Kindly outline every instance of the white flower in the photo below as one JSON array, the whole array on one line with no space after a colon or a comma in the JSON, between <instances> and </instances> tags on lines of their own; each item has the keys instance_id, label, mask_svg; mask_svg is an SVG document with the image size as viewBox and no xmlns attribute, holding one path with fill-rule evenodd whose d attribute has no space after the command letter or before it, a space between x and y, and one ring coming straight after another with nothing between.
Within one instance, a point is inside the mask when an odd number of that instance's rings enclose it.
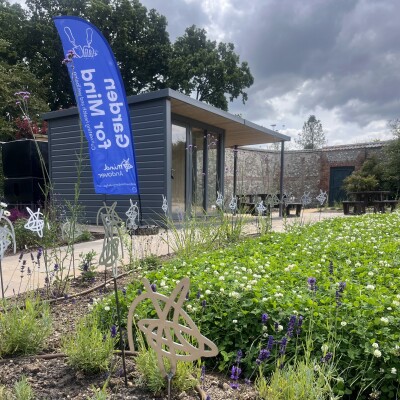
<instances>
[{"instance_id":1,"label":"white flower","mask_svg":"<svg viewBox=\"0 0 400 400\"><path fill-rule=\"evenodd\" d=\"M366 286L366 289L370 290L374 290L375 288L375 286L371 284L370 284Z\"/></svg>"},{"instance_id":2,"label":"white flower","mask_svg":"<svg viewBox=\"0 0 400 400\"><path fill-rule=\"evenodd\" d=\"M279 332L283 330L283 326L282 325L278 325L277 329L278 331Z\"/></svg>"},{"instance_id":3,"label":"white flower","mask_svg":"<svg viewBox=\"0 0 400 400\"><path fill-rule=\"evenodd\" d=\"M380 352L377 348L375 351L374 349L373 355L378 358L381 357L382 354L381 351Z\"/></svg>"},{"instance_id":4,"label":"white flower","mask_svg":"<svg viewBox=\"0 0 400 400\"><path fill-rule=\"evenodd\" d=\"M387 307L387 310L391 311L392 309L392 307Z\"/></svg>"},{"instance_id":5,"label":"white flower","mask_svg":"<svg viewBox=\"0 0 400 400\"><path fill-rule=\"evenodd\" d=\"M283 297L283 294L281 293L275 293L275 297L279 298L277 297Z\"/></svg>"},{"instance_id":6,"label":"white flower","mask_svg":"<svg viewBox=\"0 0 400 400\"><path fill-rule=\"evenodd\" d=\"M206 295L210 295L211 293L211 291L207 289L205 292Z\"/></svg>"},{"instance_id":7,"label":"white flower","mask_svg":"<svg viewBox=\"0 0 400 400\"><path fill-rule=\"evenodd\" d=\"M325 354L329 349L328 345L327 344L323 344L321 347L321 351Z\"/></svg>"},{"instance_id":8,"label":"white flower","mask_svg":"<svg viewBox=\"0 0 400 400\"><path fill-rule=\"evenodd\" d=\"M381 317L380 321L381 319L381 323L382 321L384 324L388 324L389 323L389 319L385 317Z\"/></svg>"},{"instance_id":9,"label":"white flower","mask_svg":"<svg viewBox=\"0 0 400 400\"><path fill-rule=\"evenodd\" d=\"M263 331L267 331L268 329L269 328L265 325L263 325L262 328Z\"/></svg>"},{"instance_id":10,"label":"white flower","mask_svg":"<svg viewBox=\"0 0 400 400\"><path fill-rule=\"evenodd\" d=\"M341 322L341 326L343 326L343 327L347 325L347 322L343 321Z\"/></svg>"},{"instance_id":11,"label":"white flower","mask_svg":"<svg viewBox=\"0 0 400 400\"><path fill-rule=\"evenodd\" d=\"M220 276L219 279L220 281L224 281L225 279L225 277L224 276Z\"/></svg>"},{"instance_id":12,"label":"white flower","mask_svg":"<svg viewBox=\"0 0 400 400\"><path fill-rule=\"evenodd\" d=\"M165 281L163 279L160 283L161 288L162 287L165 287L166 285Z\"/></svg>"},{"instance_id":13,"label":"white flower","mask_svg":"<svg viewBox=\"0 0 400 400\"><path fill-rule=\"evenodd\" d=\"M11 214L9 211L5 210L3 211L3 215L5 215L7 217L9 217Z\"/></svg>"},{"instance_id":14,"label":"white flower","mask_svg":"<svg viewBox=\"0 0 400 400\"><path fill-rule=\"evenodd\" d=\"M369 276L373 276L375 274L371 271L369 272L368 273Z\"/></svg>"},{"instance_id":15,"label":"white flower","mask_svg":"<svg viewBox=\"0 0 400 400\"><path fill-rule=\"evenodd\" d=\"M3 202L0 202L0 207L5 208L7 207L7 204Z\"/></svg>"},{"instance_id":16,"label":"white flower","mask_svg":"<svg viewBox=\"0 0 400 400\"><path fill-rule=\"evenodd\" d=\"M109 306L105 306L104 309L106 311L110 311L110 307Z\"/></svg>"},{"instance_id":17,"label":"white flower","mask_svg":"<svg viewBox=\"0 0 400 400\"><path fill-rule=\"evenodd\" d=\"M392 369L391 367L391 372L392 374L396 374L397 373L397 369L393 367Z\"/></svg>"},{"instance_id":18,"label":"white flower","mask_svg":"<svg viewBox=\"0 0 400 400\"><path fill-rule=\"evenodd\" d=\"M187 308L190 312L193 308L194 307L190 304L189 305L188 303Z\"/></svg>"},{"instance_id":19,"label":"white flower","mask_svg":"<svg viewBox=\"0 0 400 400\"><path fill-rule=\"evenodd\" d=\"M376 349L380 347L379 346L378 343L374 343L373 342L372 347Z\"/></svg>"},{"instance_id":20,"label":"white flower","mask_svg":"<svg viewBox=\"0 0 400 400\"><path fill-rule=\"evenodd\" d=\"M224 292L224 288L220 288L220 292L223 293Z\"/></svg>"},{"instance_id":21,"label":"white flower","mask_svg":"<svg viewBox=\"0 0 400 400\"><path fill-rule=\"evenodd\" d=\"M238 321L235 319L232 321L234 324L237 324Z\"/></svg>"}]
</instances>

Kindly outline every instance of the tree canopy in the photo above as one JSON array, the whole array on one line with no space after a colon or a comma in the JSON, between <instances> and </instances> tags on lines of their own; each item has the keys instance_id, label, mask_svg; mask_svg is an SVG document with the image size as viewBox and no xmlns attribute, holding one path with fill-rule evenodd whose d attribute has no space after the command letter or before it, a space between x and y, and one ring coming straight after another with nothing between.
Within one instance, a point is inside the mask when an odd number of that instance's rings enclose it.
<instances>
[{"instance_id":1,"label":"tree canopy","mask_svg":"<svg viewBox=\"0 0 400 400\"><path fill-rule=\"evenodd\" d=\"M304 149L316 149L321 148L326 141L325 139L325 135L323 130L321 121L316 119L315 115L310 115L308 119L303 126L302 132L295 141Z\"/></svg>"},{"instance_id":2,"label":"tree canopy","mask_svg":"<svg viewBox=\"0 0 400 400\"><path fill-rule=\"evenodd\" d=\"M171 88L181 91L187 95L195 94L197 99L218 107L224 110L228 110L227 94L231 102L241 95L244 103L247 99L247 94L244 90L252 85L254 81L247 62L240 63L240 58L234 51L234 45L230 43L218 43L207 39L206 31L194 25L186 29L185 34L177 39L173 46L173 50L170 65L170 71L168 83Z\"/></svg>"},{"instance_id":3,"label":"tree canopy","mask_svg":"<svg viewBox=\"0 0 400 400\"><path fill-rule=\"evenodd\" d=\"M72 88L66 67L61 65L64 56L61 44L51 17L59 15L76 15L88 20L98 27L110 44L120 68L126 91L128 95L170 87L189 95L195 94L199 100L227 110L228 100L232 101L241 96L244 103L247 99L246 89L254 82L247 62L241 62L231 43L218 43L208 39L206 30L193 27L187 28L184 35L171 44L167 30L167 19L154 9L148 10L137 0L26 0L27 10L23 9L17 4L11 4L6 0L0 0L0 46L1 58L0 73L3 78L0 97L2 125L7 124L6 115L14 117L8 107L6 111L3 104L11 105L9 95L12 90L29 90L37 100L37 106L41 105L43 111L67 108L75 104Z\"/></svg>"}]
</instances>

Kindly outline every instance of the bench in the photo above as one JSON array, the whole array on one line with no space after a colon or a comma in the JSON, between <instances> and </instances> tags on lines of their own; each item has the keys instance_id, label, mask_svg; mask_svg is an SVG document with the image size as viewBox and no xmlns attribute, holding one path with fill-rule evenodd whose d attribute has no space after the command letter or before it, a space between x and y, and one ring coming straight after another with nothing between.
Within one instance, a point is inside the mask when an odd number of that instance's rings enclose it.
<instances>
[{"instance_id":1,"label":"bench","mask_svg":"<svg viewBox=\"0 0 400 400\"><path fill-rule=\"evenodd\" d=\"M399 201L397 200L384 200L382 201L376 201L372 202L372 204L374 208L374 212L380 212L384 213L386 208L386 207L390 207L391 211L392 212L393 212L397 205Z\"/></svg>"},{"instance_id":2,"label":"bench","mask_svg":"<svg viewBox=\"0 0 400 400\"><path fill-rule=\"evenodd\" d=\"M283 208L283 212L284 216L290 216L290 211L291 209L295 209L295 214L298 218L300 216L302 207L302 203L298 203L292 202L290 203L286 203Z\"/></svg>"},{"instance_id":3,"label":"bench","mask_svg":"<svg viewBox=\"0 0 400 400\"><path fill-rule=\"evenodd\" d=\"M353 213L356 214L361 214L365 213L365 202L363 201L344 201L342 202L343 206L343 209L344 215L348 215L350 212L350 207L354 207L353 209Z\"/></svg>"}]
</instances>

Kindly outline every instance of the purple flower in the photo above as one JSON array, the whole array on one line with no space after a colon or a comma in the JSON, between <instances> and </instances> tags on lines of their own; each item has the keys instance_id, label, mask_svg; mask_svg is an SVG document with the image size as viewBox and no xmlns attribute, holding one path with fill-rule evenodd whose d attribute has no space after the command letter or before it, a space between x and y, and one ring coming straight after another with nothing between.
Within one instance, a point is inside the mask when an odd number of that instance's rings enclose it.
<instances>
[{"instance_id":1,"label":"purple flower","mask_svg":"<svg viewBox=\"0 0 400 400\"><path fill-rule=\"evenodd\" d=\"M123 296L126 296L126 288L122 288L122 291L121 289Z\"/></svg>"},{"instance_id":2,"label":"purple flower","mask_svg":"<svg viewBox=\"0 0 400 400\"><path fill-rule=\"evenodd\" d=\"M142 290L140 289L138 289L137 292L138 295L141 295L142 294Z\"/></svg>"},{"instance_id":3,"label":"purple flower","mask_svg":"<svg viewBox=\"0 0 400 400\"><path fill-rule=\"evenodd\" d=\"M329 266L329 271L330 275L333 275L334 270L333 267L333 263L334 262L330 261Z\"/></svg>"},{"instance_id":4,"label":"purple flower","mask_svg":"<svg viewBox=\"0 0 400 400\"><path fill-rule=\"evenodd\" d=\"M189 300L190 292L189 290L186 294L185 298L187 299L185 300Z\"/></svg>"},{"instance_id":5,"label":"purple flower","mask_svg":"<svg viewBox=\"0 0 400 400\"><path fill-rule=\"evenodd\" d=\"M258 358L261 362L264 361L269 358L270 355L270 351L267 349L261 349L259 354L258 357Z\"/></svg>"},{"instance_id":6,"label":"purple flower","mask_svg":"<svg viewBox=\"0 0 400 400\"><path fill-rule=\"evenodd\" d=\"M238 350L236 359L236 363L240 363L241 360L243 356L243 354L242 350Z\"/></svg>"},{"instance_id":7,"label":"purple flower","mask_svg":"<svg viewBox=\"0 0 400 400\"><path fill-rule=\"evenodd\" d=\"M19 260L20 262L23 257L23 253L21 252L19 256Z\"/></svg>"},{"instance_id":8,"label":"purple flower","mask_svg":"<svg viewBox=\"0 0 400 400\"><path fill-rule=\"evenodd\" d=\"M116 337L117 333L117 329L115 325L112 325L110 330L111 332L111 337L114 338Z\"/></svg>"},{"instance_id":9,"label":"purple flower","mask_svg":"<svg viewBox=\"0 0 400 400\"><path fill-rule=\"evenodd\" d=\"M316 278L312 277L310 277L309 279L308 277L307 283L308 281L309 289L312 291L316 291Z\"/></svg>"},{"instance_id":10,"label":"purple flower","mask_svg":"<svg viewBox=\"0 0 400 400\"><path fill-rule=\"evenodd\" d=\"M41 257L43 252L43 250L40 246L38 249L37 255L37 259L38 261Z\"/></svg>"},{"instance_id":11,"label":"purple flower","mask_svg":"<svg viewBox=\"0 0 400 400\"><path fill-rule=\"evenodd\" d=\"M201 368L201 376L200 378L203 383L205 379L205 373L206 371L205 366L204 364Z\"/></svg>"},{"instance_id":12,"label":"purple flower","mask_svg":"<svg viewBox=\"0 0 400 400\"><path fill-rule=\"evenodd\" d=\"M279 327L279 323L277 322L275 322L274 325L275 332L278 332Z\"/></svg>"},{"instance_id":13,"label":"purple flower","mask_svg":"<svg viewBox=\"0 0 400 400\"><path fill-rule=\"evenodd\" d=\"M292 337L294 328L296 323L297 319L295 315L292 315L290 318L287 331L287 335L289 338Z\"/></svg>"},{"instance_id":14,"label":"purple flower","mask_svg":"<svg viewBox=\"0 0 400 400\"><path fill-rule=\"evenodd\" d=\"M201 295L201 294L200 290L199 290L196 295L196 298L199 299L200 299Z\"/></svg>"},{"instance_id":15,"label":"purple flower","mask_svg":"<svg viewBox=\"0 0 400 400\"><path fill-rule=\"evenodd\" d=\"M269 317L267 313L263 313L261 317L262 323L264 324L268 321Z\"/></svg>"},{"instance_id":16,"label":"purple flower","mask_svg":"<svg viewBox=\"0 0 400 400\"><path fill-rule=\"evenodd\" d=\"M287 338L285 337L283 337L280 343L280 347L279 352L281 355L284 355L286 350L287 342Z\"/></svg>"},{"instance_id":17,"label":"purple flower","mask_svg":"<svg viewBox=\"0 0 400 400\"><path fill-rule=\"evenodd\" d=\"M156 292L157 291L157 287L156 284L152 283L154 284L151 284L151 288L153 292Z\"/></svg>"},{"instance_id":18,"label":"purple flower","mask_svg":"<svg viewBox=\"0 0 400 400\"><path fill-rule=\"evenodd\" d=\"M268 339L267 348L270 352L272 350L274 342L274 337L271 335L269 335Z\"/></svg>"},{"instance_id":19,"label":"purple flower","mask_svg":"<svg viewBox=\"0 0 400 400\"><path fill-rule=\"evenodd\" d=\"M301 332L302 325L304 320L304 317L300 315L298 320L298 324L296 333L298 336Z\"/></svg>"},{"instance_id":20,"label":"purple flower","mask_svg":"<svg viewBox=\"0 0 400 400\"><path fill-rule=\"evenodd\" d=\"M57 265L56 263L54 266L54 271L58 271L59 267L58 263Z\"/></svg>"},{"instance_id":21,"label":"purple flower","mask_svg":"<svg viewBox=\"0 0 400 400\"><path fill-rule=\"evenodd\" d=\"M234 366L233 365L231 371L231 375L230 377L233 381L237 381L239 378L242 371L240 367ZM238 384L234 382L231 385L232 388L236 389L238 388ZM235 386L232 386L233 385Z\"/></svg>"},{"instance_id":22,"label":"purple flower","mask_svg":"<svg viewBox=\"0 0 400 400\"><path fill-rule=\"evenodd\" d=\"M211 397L208 395L207 394L206 400L211 400Z\"/></svg>"},{"instance_id":23,"label":"purple flower","mask_svg":"<svg viewBox=\"0 0 400 400\"><path fill-rule=\"evenodd\" d=\"M204 310L206 307L206 300L203 300L201 304Z\"/></svg>"},{"instance_id":24,"label":"purple flower","mask_svg":"<svg viewBox=\"0 0 400 400\"><path fill-rule=\"evenodd\" d=\"M343 282L339 282L339 292L342 293L343 293L346 287L346 282L342 281Z\"/></svg>"},{"instance_id":25,"label":"purple flower","mask_svg":"<svg viewBox=\"0 0 400 400\"><path fill-rule=\"evenodd\" d=\"M331 352L328 352L325 356L321 358L321 362L323 363L327 363L328 362L332 359L333 355Z\"/></svg>"}]
</instances>

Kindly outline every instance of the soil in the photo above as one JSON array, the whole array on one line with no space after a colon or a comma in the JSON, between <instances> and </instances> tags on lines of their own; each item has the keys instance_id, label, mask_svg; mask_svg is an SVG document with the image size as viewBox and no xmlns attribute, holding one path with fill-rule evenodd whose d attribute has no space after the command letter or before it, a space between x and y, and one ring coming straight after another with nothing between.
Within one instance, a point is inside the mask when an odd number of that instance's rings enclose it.
<instances>
[{"instance_id":1,"label":"soil","mask_svg":"<svg viewBox=\"0 0 400 400\"><path fill-rule=\"evenodd\" d=\"M112 289L110 285L76 297L71 297L104 283L104 273L99 273L90 284L84 283L79 279L72 280L68 298L51 303L51 312L53 319L53 333L46 342L45 348L40 354L29 357L13 357L0 360L0 385L4 385L9 388L24 375L28 380L35 394L35 399L57 400L66 399L90 399L108 380L107 393L107 399L135 399L139 400L168 399L167 393L151 394L141 382L140 376L136 369L134 357L127 357L126 363L128 384L126 387L122 366L121 357L116 355L112 363L113 367L109 374L102 373L94 375L87 375L68 366L66 356L60 356L61 350L61 338L66 334L74 331L76 321L88 312L88 305L93 297L101 297L105 295ZM212 400L228 400L237 399L248 400L257 398L253 388L242 382L236 391L231 388L227 377L212 373L206 375L203 387ZM172 391L171 399L202 399L198 391L193 391L179 393ZM118 279L118 287L123 288L133 276L126 276Z\"/></svg>"}]
</instances>

